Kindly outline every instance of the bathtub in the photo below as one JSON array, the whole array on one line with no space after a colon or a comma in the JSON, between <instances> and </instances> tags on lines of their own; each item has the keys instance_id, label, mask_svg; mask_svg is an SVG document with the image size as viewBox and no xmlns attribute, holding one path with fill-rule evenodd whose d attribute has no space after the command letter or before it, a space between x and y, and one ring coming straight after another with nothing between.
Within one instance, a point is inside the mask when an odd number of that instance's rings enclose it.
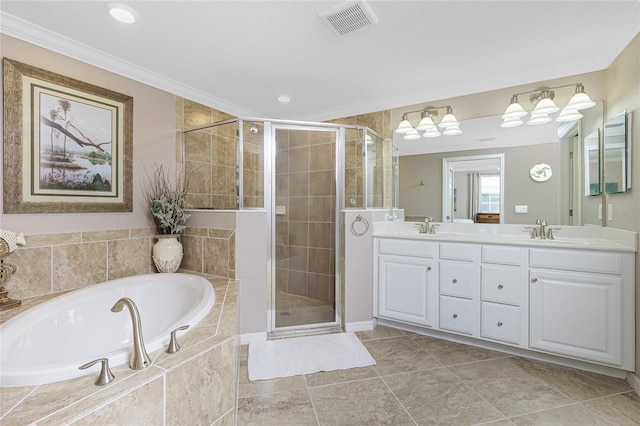
<instances>
[{"instance_id":1,"label":"bathtub","mask_svg":"<svg viewBox=\"0 0 640 426\"><path fill-rule=\"evenodd\" d=\"M173 274L150 274L118 279L72 291L26 310L0 325L0 386L26 386L56 382L99 372L99 364L83 371L78 369L80 365L98 358L109 358L111 368L129 362L133 339L131 318L128 309L116 313L111 312L111 308L121 297L128 297L136 303L141 318L143 337L147 351L153 358L152 353L168 344L171 330L189 324L188 332L210 312L215 300L215 293L211 283L205 279L194 275L177 273ZM179 337L186 332L179 332Z\"/></svg>"}]
</instances>

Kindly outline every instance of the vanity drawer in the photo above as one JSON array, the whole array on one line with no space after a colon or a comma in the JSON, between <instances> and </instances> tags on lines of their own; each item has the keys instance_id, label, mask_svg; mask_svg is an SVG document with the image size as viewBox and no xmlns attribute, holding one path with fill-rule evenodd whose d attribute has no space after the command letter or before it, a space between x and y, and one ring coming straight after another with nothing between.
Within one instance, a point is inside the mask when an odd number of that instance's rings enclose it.
<instances>
[{"instance_id":1,"label":"vanity drawer","mask_svg":"<svg viewBox=\"0 0 640 426\"><path fill-rule=\"evenodd\" d=\"M583 251L552 249L530 249L530 267L543 268L547 268L588 272L611 274L622 274L623 257L620 253L602 252L582 250Z\"/></svg>"},{"instance_id":2,"label":"vanity drawer","mask_svg":"<svg viewBox=\"0 0 640 426\"><path fill-rule=\"evenodd\" d=\"M440 243L440 259L446 259L455 260L472 261L477 258L476 254L480 248L477 244L444 243Z\"/></svg>"},{"instance_id":3,"label":"vanity drawer","mask_svg":"<svg viewBox=\"0 0 640 426\"><path fill-rule=\"evenodd\" d=\"M520 268L507 266L491 265L482 265L481 279L482 281L482 299L486 301L516 305L520 304L522 287L526 288L526 281L521 283L521 272Z\"/></svg>"},{"instance_id":4,"label":"vanity drawer","mask_svg":"<svg viewBox=\"0 0 640 426\"><path fill-rule=\"evenodd\" d=\"M438 251L438 243L403 239L387 239L383 238L378 240L378 244L379 253L386 254L407 255L411 256L432 258L436 256Z\"/></svg>"},{"instance_id":5,"label":"vanity drawer","mask_svg":"<svg viewBox=\"0 0 640 426\"><path fill-rule=\"evenodd\" d=\"M468 298L473 298L474 290L474 264L470 262L462 262L440 261L440 293L445 295Z\"/></svg>"},{"instance_id":6,"label":"vanity drawer","mask_svg":"<svg viewBox=\"0 0 640 426\"><path fill-rule=\"evenodd\" d=\"M482 321L481 336L483 337L502 341L517 344L521 344L521 312L519 307L498 304L486 302L482 302Z\"/></svg>"},{"instance_id":7,"label":"vanity drawer","mask_svg":"<svg viewBox=\"0 0 640 426\"><path fill-rule=\"evenodd\" d=\"M440 296L440 329L449 330L467 334L473 335L474 326L477 322L476 309L476 304L471 300L444 296Z\"/></svg>"},{"instance_id":8,"label":"vanity drawer","mask_svg":"<svg viewBox=\"0 0 640 426\"><path fill-rule=\"evenodd\" d=\"M522 249L512 246L482 246L482 262L486 263L490 263L510 265L518 266L521 265L522 253Z\"/></svg>"}]
</instances>

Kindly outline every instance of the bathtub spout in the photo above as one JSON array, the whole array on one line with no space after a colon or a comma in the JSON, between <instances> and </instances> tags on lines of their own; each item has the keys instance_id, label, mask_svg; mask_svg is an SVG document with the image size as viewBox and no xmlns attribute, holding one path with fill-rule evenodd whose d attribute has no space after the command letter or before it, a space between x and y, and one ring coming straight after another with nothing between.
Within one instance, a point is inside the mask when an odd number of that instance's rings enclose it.
<instances>
[{"instance_id":1,"label":"bathtub spout","mask_svg":"<svg viewBox=\"0 0 640 426\"><path fill-rule=\"evenodd\" d=\"M140 316L137 308L134 302L129 298L124 297L117 301L111 309L112 312L121 312L124 306L128 307L130 313L133 326L133 351L129 366L134 370L141 370L150 366L151 366L151 361L146 351L142 334L142 328Z\"/></svg>"}]
</instances>

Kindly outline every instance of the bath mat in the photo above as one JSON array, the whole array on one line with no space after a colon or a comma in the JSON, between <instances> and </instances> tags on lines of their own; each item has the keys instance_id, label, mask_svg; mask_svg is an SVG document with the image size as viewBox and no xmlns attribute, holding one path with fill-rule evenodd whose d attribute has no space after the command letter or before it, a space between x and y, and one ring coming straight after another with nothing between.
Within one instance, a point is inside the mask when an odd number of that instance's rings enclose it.
<instances>
[{"instance_id":1,"label":"bath mat","mask_svg":"<svg viewBox=\"0 0 640 426\"><path fill-rule=\"evenodd\" d=\"M354 333L337 333L275 340L249 343L248 372L250 381L271 379L279 377L286 377L303 374L310 374L322 371L330 371L375 365L375 361Z\"/></svg>"}]
</instances>

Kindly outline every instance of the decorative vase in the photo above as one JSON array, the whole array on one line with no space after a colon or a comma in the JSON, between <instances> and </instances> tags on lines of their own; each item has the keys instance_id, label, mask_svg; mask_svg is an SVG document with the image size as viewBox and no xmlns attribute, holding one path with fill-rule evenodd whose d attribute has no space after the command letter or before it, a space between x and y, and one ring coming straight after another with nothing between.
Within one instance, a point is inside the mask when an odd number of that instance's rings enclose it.
<instances>
[{"instance_id":1,"label":"decorative vase","mask_svg":"<svg viewBox=\"0 0 640 426\"><path fill-rule=\"evenodd\" d=\"M178 235L156 235L157 241L154 245L152 251L152 257L157 270L164 273L173 273L179 268L183 255L183 248L181 243L178 239Z\"/></svg>"}]
</instances>

